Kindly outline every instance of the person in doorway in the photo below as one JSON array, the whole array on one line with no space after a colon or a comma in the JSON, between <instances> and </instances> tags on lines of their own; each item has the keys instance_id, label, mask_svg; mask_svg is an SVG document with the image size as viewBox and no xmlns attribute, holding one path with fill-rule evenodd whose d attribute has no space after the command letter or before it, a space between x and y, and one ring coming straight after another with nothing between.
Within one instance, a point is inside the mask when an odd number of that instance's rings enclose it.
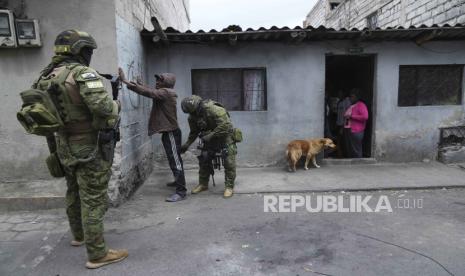
<instances>
[{"instance_id":1,"label":"person in doorway","mask_svg":"<svg viewBox=\"0 0 465 276\"><path fill-rule=\"evenodd\" d=\"M162 141L175 181L167 184L170 186L175 186L177 191L166 199L167 202L176 202L185 199L186 195L186 186L181 153L181 146L182 134L177 122L177 95L173 88L175 84L175 75L171 73L164 73L159 75L155 75L156 81L156 85L155 89L144 86L139 78L137 82L128 81L122 69L119 67L119 76L122 82L126 84L129 89L140 95L153 99L152 109L149 121L149 126L148 135L150 136L156 133L162 133Z\"/></svg>"},{"instance_id":2,"label":"person in doorway","mask_svg":"<svg viewBox=\"0 0 465 276\"><path fill-rule=\"evenodd\" d=\"M360 99L360 89L352 89L350 93L350 99L352 104L345 113L346 124L345 125L346 136L348 140L348 144L349 148L350 158L363 158L363 141L366 124L369 116L367 107L365 103Z\"/></svg>"},{"instance_id":3,"label":"person in doorway","mask_svg":"<svg viewBox=\"0 0 465 276\"><path fill-rule=\"evenodd\" d=\"M331 111L329 103L329 98L327 97L325 97L325 108L324 113L325 111L324 118L324 136L327 138L333 139L334 137L331 130L330 123L330 115Z\"/></svg>"},{"instance_id":4,"label":"person in doorway","mask_svg":"<svg viewBox=\"0 0 465 276\"><path fill-rule=\"evenodd\" d=\"M343 157L347 157L349 156L345 141L344 140L344 115L347 110L352 104L351 102L349 93L348 93L341 90L339 92L340 99L337 105L337 117L336 121L337 135L337 154L339 158Z\"/></svg>"}]
</instances>

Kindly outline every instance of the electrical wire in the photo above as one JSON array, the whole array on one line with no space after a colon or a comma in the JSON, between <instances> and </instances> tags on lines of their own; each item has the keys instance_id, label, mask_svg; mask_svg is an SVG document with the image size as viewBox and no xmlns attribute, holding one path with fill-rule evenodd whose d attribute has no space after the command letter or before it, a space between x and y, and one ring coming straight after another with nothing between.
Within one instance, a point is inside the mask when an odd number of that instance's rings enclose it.
<instances>
[{"instance_id":1,"label":"electrical wire","mask_svg":"<svg viewBox=\"0 0 465 276\"><path fill-rule=\"evenodd\" d=\"M381 240L377 238L366 235L359 233L355 233L353 234L363 237L380 242L386 244L400 248L410 252L424 257L432 261L438 265L451 276L456 276L451 272L443 265L439 262L437 261L433 258L419 252L402 246L389 242Z\"/></svg>"}]
</instances>

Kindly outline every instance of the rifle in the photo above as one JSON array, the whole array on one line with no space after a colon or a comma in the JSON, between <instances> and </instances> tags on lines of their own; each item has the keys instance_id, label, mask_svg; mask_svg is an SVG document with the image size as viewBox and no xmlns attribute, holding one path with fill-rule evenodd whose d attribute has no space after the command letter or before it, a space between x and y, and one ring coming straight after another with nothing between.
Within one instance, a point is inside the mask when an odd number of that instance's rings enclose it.
<instances>
[{"instance_id":1,"label":"rifle","mask_svg":"<svg viewBox=\"0 0 465 276\"><path fill-rule=\"evenodd\" d=\"M120 116L117 121L113 128L106 130L101 131L100 136L99 142L102 148L103 159L107 161L112 162L113 160L115 147L117 142L120 141L121 136L120 129ZM112 96L113 100L118 100L119 92L122 86L119 76L110 74L102 74L98 73L103 77L110 81L112 89Z\"/></svg>"},{"instance_id":2,"label":"rifle","mask_svg":"<svg viewBox=\"0 0 465 276\"><path fill-rule=\"evenodd\" d=\"M208 171L212 178L213 186L216 186L215 179L214 180L215 169L221 170L221 166L225 167L224 166L224 162L226 157L227 152L224 148L218 151L207 147L204 142L200 138L198 148L196 149L200 149L200 153L197 157L199 161L200 166L204 165L208 167Z\"/></svg>"}]
</instances>

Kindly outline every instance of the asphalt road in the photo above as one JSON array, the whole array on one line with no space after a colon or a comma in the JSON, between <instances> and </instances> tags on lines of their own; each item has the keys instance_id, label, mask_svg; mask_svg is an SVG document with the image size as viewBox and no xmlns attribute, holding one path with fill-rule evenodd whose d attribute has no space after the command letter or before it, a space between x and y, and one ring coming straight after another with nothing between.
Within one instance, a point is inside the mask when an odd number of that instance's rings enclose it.
<instances>
[{"instance_id":1,"label":"asphalt road","mask_svg":"<svg viewBox=\"0 0 465 276\"><path fill-rule=\"evenodd\" d=\"M375 199L385 194L392 204L393 212L367 213L310 213L301 208L295 213L264 213L263 195L257 194L236 195L228 200L222 199L220 195L209 192L193 196L180 203L166 203L162 200L170 191L164 187L145 184L129 202L117 209L111 209L106 216L106 241L111 248L128 248L130 256L123 262L92 271L84 267L86 257L84 248L72 248L63 210L0 214L0 275L229 275L465 275L465 189L414 191L391 191L356 193L327 193L323 195L341 195L347 197L354 195L372 195ZM409 201L411 206L421 198L422 208L397 208L400 202ZM318 194L299 194L314 196Z\"/></svg>"}]
</instances>

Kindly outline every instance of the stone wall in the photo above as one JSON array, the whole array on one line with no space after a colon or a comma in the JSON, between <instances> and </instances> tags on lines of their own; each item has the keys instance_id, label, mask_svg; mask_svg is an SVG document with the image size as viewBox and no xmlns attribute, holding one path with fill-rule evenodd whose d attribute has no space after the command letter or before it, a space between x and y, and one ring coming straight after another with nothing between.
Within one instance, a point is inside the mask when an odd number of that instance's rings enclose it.
<instances>
[{"instance_id":1,"label":"stone wall","mask_svg":"<svg viewBox=\"0 0 465 276\"><path fill-rule=\"evenodd\" d=\"M329 4L328 0L320 0L308 15L303 26L318 26L323 25L327 27L339 29L340 28L364 28L368 25L366 18L377 11L378 19L378 27L382 28L403 26L403 27L438 24L441 25L445 24L454 25L458 23L465 23L465 1L461 0L361 0L347 0L343 2L335 9L328 11Z\"/></svg>"}]
</instances>

